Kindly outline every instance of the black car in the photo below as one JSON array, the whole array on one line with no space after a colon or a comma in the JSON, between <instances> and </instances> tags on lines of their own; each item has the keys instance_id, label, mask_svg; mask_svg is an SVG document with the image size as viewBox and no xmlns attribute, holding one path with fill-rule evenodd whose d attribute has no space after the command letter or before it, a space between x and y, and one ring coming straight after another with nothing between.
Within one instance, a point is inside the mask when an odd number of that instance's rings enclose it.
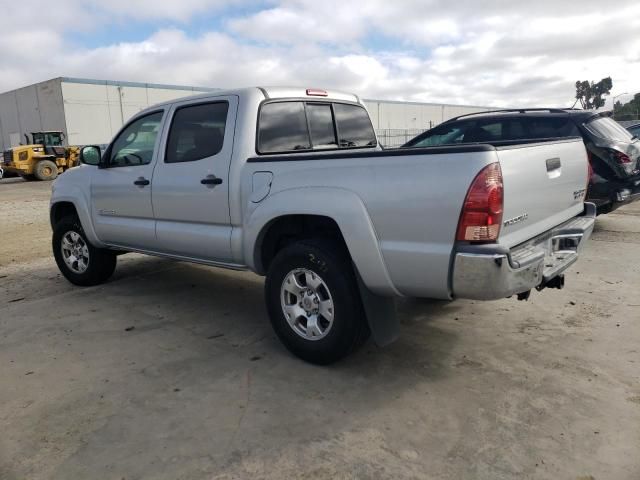
<instances>
[{"instance_id":1,"label":"black car","mask_svg":"<svg viewBox=\"0 0 640 480\"><path fill-rule=\"evenodd\" d=\"M570 109L519 109L517 110L501 110L465 115L451 119L423 133L406 143L402 148L490 142L494 144L499 143L545 140L556 138L581 137L586 145L592 172L586 200L596 203L599 213L607 213L620 206L640 198L640 140L608 116L608 113Z\"/></svg>"}]
</instances>

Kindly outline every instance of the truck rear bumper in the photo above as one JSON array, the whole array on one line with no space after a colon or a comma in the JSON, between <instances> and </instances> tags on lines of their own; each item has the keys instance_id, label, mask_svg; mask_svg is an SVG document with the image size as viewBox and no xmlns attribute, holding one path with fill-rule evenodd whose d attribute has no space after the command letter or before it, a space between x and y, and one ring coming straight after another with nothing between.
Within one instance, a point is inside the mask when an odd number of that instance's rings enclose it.
<instances>
[{"instance_id":1,"label":"truck rear bumper","mask_svg":"<svg viewBox=\"0 0 640 480\"><path fill-rule=\"evenodd\" d=\"M542 288L552 280L560 275L575 262L592 232L595 224L596 208L594 204L586 203L582 214L527 242L511 249L507 249L498 245L470 245L460 246L455 255L452 280L452 292L454 298L464 298L482 300L495 300L526 292L534 288Z\"/></svg>"}]
</instances>

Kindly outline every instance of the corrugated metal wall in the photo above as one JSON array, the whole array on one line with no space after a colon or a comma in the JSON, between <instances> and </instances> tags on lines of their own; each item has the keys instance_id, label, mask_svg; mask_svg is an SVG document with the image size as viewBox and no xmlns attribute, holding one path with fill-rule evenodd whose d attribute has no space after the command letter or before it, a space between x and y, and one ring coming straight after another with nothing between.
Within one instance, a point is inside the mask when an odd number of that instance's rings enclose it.
<instances>
[{"instance_id":1,"label":"corrugated metal wall","mask_svg":"<svg viewBox=\"0 0 640 480\"><path fill-rule=\"evenodd\" d=\"M212 89L198 89L194 87L171 87L148 84L137 84L126 82L96 81L89 81L70 79L62 79L62 94L64 101L69 144L107 144L127 120L140 111L155 104L208 91Z\"/></svg>"},{"instance_id":2,"label":"corrugated metal wall","mask_svg":"<svg viewBox=\"0 0 640 480\"><path fill-rule=\"evenodd\" d=\"M0 149L4 150L20 143L25 143L24 135L33 131L56 130L66 131L65 124L65 115L60 84L60 79L55 79L0 94Z\"/></svg>"}]
</instances>

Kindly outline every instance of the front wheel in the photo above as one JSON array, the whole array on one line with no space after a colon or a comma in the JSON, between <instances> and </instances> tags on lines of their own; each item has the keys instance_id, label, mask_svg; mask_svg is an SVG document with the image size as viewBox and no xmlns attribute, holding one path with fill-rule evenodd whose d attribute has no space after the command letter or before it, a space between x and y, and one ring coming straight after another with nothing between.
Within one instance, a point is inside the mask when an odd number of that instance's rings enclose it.
<instances>
[{"instance_id":1,"label":"front wheel","mask_svg":"<svg viewBox=\"0 0 640 480\"><path fill-rule=\"evenodd\" d=\"M115 253L109 250L94 247L88 241L78 218L74 216L64 218L54 226L52 241L53 254L58 267L67 280L76 285L83 286L91 286L103 283L113 274L117 261Z\"/></svg>"},{"instance_id":2,"label":"front wheel","mask_svg":"<svg viewBox=\"0 0 640 480\"><path fill-rule=\"evenodd\" d=\"M330 364L344 357L361 345L368 336L369 332L350 258L341 246L323 240L310 240L295 243L286 247L277 254L270 266L265 284L265 291L267 307L274 330L282 342L292 353L306 361L317 364Z\"/></svg>"},{"instance_id":3,"label":"front wheel","mask_svg":"<svg viewBox=\"0 0 640 480\"><path fill-rule=\"evenodd\" d=\"M36 164L34 172L35 178L41 181L47 181L54 180L58 175L58 167L53 161L49 160L41 160Z\"/></svg>"}]
</instances>

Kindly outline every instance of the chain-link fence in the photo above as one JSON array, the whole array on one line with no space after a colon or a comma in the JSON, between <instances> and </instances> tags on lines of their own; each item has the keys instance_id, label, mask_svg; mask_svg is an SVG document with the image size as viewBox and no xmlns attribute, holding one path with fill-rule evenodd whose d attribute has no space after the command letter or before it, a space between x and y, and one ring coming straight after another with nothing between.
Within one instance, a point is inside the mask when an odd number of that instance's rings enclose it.
<instances>
[{"instance_id":1,"label":"chain-link fence","mask_svg":"<svg viewBox=\"0 0 640 480\"><path fill-rule=\"evenodd\" d=\"M428 130L428 128L423 129L380 129L376 132L380 143L383 147L388 148L399 147L424 131Z\"/></svg>"}]
</instances>

